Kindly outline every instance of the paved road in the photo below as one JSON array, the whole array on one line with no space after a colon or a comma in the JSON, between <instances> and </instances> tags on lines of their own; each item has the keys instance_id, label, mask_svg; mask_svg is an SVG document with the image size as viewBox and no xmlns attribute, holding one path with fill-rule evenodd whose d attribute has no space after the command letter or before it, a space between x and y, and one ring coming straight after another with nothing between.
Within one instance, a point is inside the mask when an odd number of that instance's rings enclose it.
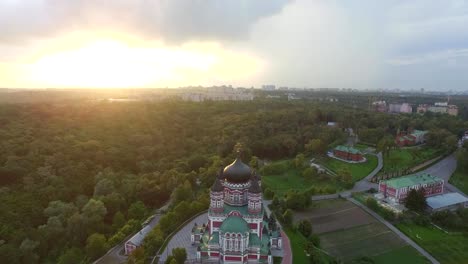
<instances>
[{"instance_id":1,"label":"paved road","mask_svg":"<svg viewBox=\"0 0 468 264\"><path fill-rule=\"evenodd\" d=\"M431 255L412 240L399 230L390 223L384 219L379 215L360 203L359 202L352 198L348 198L348 200L355 204L364 210L382 223L386 226L397 235L411 246L416 249L419 253L426 257L429 261L434 264L439 264L439 262Z\"/></svg>"},{"instance_id":2,"label":"paved road","mask_svg":"<svg viewBox=\"0 0 468 264\"><path fill-rule=\"evenodd\" d=\"M451 155L443 159L432 166L424 170L423 172L429 173L443 179L446 191L455 192L457 192L464 196L468 197L468 196L456 187L451 184L448 182L450 178L455 171L457 167L457 161L454 153Z\"/></svg>"},{"instance_id":3,"label":"paved road","mask_svg":"<svg viewBox=\"0 0 468 264\"><path fill-rule=\"evenodd\" d=\"M191 232L195 222L199 225L201 225L208 222L208 212L200 215L188 223L180 230L175 234L169 242L165 250L161 254L159 261L159 263L163 263L171 253L173 248L185 248L187 252L187 257L191 258L196 255L197 246L193 246L191 243Z\"/></svg>"},{"instance_id":4,"label":"paved road","mask_svg":"<svg viewBox=\"0 0 468 264\"><path fill-rule=\"evenodd\" d=\"M124 249L125 242L133 236L135 234L132 234L123 241L118 245L109 250L104 256L94 262L94 264L117 264L126 263L127 259L127 256L120 254ZM152 228L154 228L160 220L161 216L160 214L157 214L153 219L148 225Z\"/></svg>"},{"instance_id":5,"label":"paved road","mask_svg":"<svg viewBox=\"0 0 468 264\"><path fill-rule=\"evenodd\" d=\"M282 241L283 255L282 264L290 264L294 263L291 261L293 260L292 255L291 247L289 239L285 233L283 232L285 231L281 231L282 237Z\"/></svg>"},{"instance_id":6,"label":"paved road","mask_svg":"<svg viewBox=\"0 0 468 264\"><path fill-rule=\"evenodd\" d=\"M125 263L127 259L127 256L120 254L124 249L125 242L133 236L135 234L133 234L125 238L122 242L111 249L103 256L94 262L93 264L118 264ZM155 227L158 224L161 217L160 211L162 210L166 210L172 201L170 199L166 204L157 210L155 216L152 220L148 225L151 226L151 229Z\"/></svg>"}]
</instances>

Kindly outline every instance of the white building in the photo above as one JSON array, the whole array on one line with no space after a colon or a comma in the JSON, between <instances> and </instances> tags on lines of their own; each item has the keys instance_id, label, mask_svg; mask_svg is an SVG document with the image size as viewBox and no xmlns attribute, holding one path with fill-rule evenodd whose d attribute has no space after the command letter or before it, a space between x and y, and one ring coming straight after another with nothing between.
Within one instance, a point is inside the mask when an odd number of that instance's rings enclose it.
<instances>
[{"instance_id":1,"label":"white building","mask_svg":"<svg viewBox=\"0 0 468 264\"><path fill-rule=\"evenodd\" d=\"M142 245L143 241L147 234L151 231L152 227L148 225L146 226L133 236L126 242L124 247L125 251L125 255L127 255L131 254L134 250Z\"/></svg>"},{"instance_id":2,"label":"white building","mask_svg":"<svg viewBox=\"0 0 468 264\"><path fill-rule=\"evenodd\" d=\"M447 194L435 195L437 196L428 197L426 200L429 211L433 212L449 210L452 211L456 210L459 208L468 208L468 198L467 198L462 195L458 193L445 193Z\"/></svg>"}]
</instances>

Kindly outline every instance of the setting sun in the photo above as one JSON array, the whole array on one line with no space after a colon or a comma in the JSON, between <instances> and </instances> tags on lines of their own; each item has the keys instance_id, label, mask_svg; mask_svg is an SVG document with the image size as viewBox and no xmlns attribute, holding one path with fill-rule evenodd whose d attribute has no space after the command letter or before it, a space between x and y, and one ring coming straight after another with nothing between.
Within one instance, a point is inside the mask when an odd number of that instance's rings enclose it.
<instances>
[{"instance_id":1,"label":"setting sun","mask_svg":"<svg viewBox=\"0 0 468 264\"><path fill-rule=\"evenodd\" d=\"M39 83L43 86L52 87L78 87L91 88L171 86L198 83L216 82L218 80L227 81L246 78L259 70L261 64L258 59L245 54L232 52L224 49L219 44L206 42L200 43L194 42L175 47L171 47L158 42L147 43L129 38L121 39L104 38L102 39L90 39L77 44L68 39L56 44L32 59L24 68L30 82Z\"/></svg>"}]
</instances>

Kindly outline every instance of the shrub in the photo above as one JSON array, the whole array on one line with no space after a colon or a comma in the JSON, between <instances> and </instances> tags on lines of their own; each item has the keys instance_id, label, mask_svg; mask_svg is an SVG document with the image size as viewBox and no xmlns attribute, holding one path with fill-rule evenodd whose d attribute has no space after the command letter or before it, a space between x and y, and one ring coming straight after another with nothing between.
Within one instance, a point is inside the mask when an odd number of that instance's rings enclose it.
<instances>
[{"instance_id":1,"label":"shrub","mask_svg":"<svg viewBox=\"0 0 468 264\"><path fill-rule=\"evenodd\" d=\"M299 222L297 228L299 232L307 238L312 235L312 225L310 221L304 219Z\"/></svg>"},{"instance_id":2,"label":"shrub","mask_svg":"<svg viewBox=\"0 0 468 264\"><path fill-rule=\"evenodd\" d=\"M280 162L276 162L278 163L273 163L265 166L262 168L265 175L277 175L281 174L285 172L289 169L288 167L288 163Z\"/></svg>"}]
</instances>

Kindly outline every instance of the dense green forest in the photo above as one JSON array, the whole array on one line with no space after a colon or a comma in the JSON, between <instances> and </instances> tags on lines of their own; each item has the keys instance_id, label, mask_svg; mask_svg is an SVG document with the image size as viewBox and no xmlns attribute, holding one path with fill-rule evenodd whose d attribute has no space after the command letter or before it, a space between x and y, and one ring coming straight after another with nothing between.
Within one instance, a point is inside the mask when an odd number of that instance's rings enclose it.
<instances>
[{"instance_id":1,"label":"dense green forest","mask_svg":"<svg viewBox=\"0 0 468 264\"><path fill-rule=\"evenodd\" d=\"M244 159L248 162L254 156L260 159L273 160L294 157L305 150L305 146L313 140L329 147L344 143L347 136L343 128L352 127L366 143L379 144L382 139L393 137L399 130L416 129L430 129L428 144L442 148L451 135L459 135L468 128L468 122L446 115L394 115L373 112L340 104L305 101L292 102L259 100L250 102L214 102L194 103L177 101L116 103L83 101L56 103L0 104L0 259L8 263L69 263L73 259L81 259L88 262L100 256L105 250L136 230L144 219L172 197L174 207L185 201L198 200L193 213L207 204L205 189L211 185L218 170L233 159L233 146L240 141L244 147ZM338 127L326 126L329 121L338 122ZM172 217L184 217L173 213Z\"/></svg>"}]
</instances>

